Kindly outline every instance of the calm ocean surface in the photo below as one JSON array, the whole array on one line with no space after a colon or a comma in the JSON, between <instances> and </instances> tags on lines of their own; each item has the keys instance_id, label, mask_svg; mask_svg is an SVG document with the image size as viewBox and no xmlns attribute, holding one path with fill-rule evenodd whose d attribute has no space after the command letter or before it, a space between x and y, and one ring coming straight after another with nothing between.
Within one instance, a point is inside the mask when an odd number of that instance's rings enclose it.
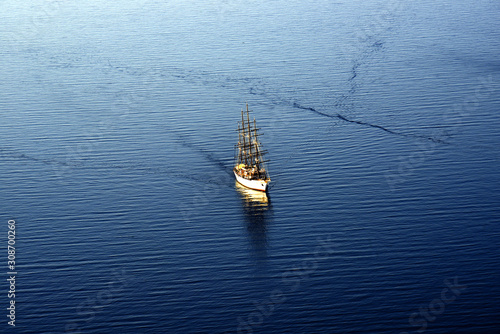
<instances>
[{"instance_id":1,"label":"calm ocean surface","mask_svg":"<svg viewBox=\"0 0 500 334\"><path fill-rule=\"evenodd\" d=\"M37 333L500 333L500 4L497 0L460 1L242 1L238 0L186 1L20 1L6 0L0 6L0 227L3 251L0 332ZM237 187L232 172L237 120L247 101L264 135L260 138L268 153L272 186L267 197ZM16 290L15 329L8 325L7 220L16 220Z\"/></svg>"}]
</instances>

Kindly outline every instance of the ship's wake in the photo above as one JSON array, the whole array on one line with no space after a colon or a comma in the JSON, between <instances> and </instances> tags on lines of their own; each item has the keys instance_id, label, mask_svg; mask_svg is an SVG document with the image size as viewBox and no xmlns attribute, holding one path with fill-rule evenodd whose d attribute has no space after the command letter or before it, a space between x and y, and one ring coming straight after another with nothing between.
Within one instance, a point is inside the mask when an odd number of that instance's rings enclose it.
<instances>
[{"instance_id":1,"label":"ship's wake","mask_svg":"<svg viewBox=\"0 0 500 334\"><path fill-rule=\"evenodd\" d=\"M45 165L60 166L70 167L81 166L81 163L68 161L52 158L42 158L31 154L27 154L17 150L6 147L0 147L0 157L4 159L11 159L15 161L24 161L28 162L29 161L34 162L41 163Z\"/></svg>"},{"instance_id":2,"label":"ship's wake","mask_svg":"<svg viewBox=\"0 0 500 334\"><path fill-rule=\"evenodd\" d=\"M143 162L132 161L128 162L118 162L110 163L101 161L85 160L77 160L73 161L65 159L47 158L43 158L6 147L0 147L0 158L4 161L8 161L12 163L29 164L41 164L53 169L54 173L61 179L72 176L76 170L82 170L91 169L95 171L109 172L118 170L135 173L144 174L162 175L162 177L169 177L175 180L182 180L200 184L232 187L234 180L231 172L231 168L213 154L193 144L186 140L182 140L182 145L199 152L203 156L214 166L226 173L219 173L215 176L208 178L189 173L182 172L173 170L170 166L157 166Z\"/></svg>"},{"instance_id":3,"label":"ship's wake","mask_svg":"<svg viewBox=\"0 0 500 334\"><path fill-rule=\"evenodd\" d=\"M152 67L148 68L138 68L125 64L119 64L110 59L99 58L94 64L107 72L118 72L137 77L155 77L165 79L180 80L194 85L215 87L223 89L240 89L247 94L262 97L273 105L287 105L298 109L311 111L319 115L340 121L378 129L392 135L431 141L436 143L449 144L442 139L424 135L410 134L390 129L382 125L362 121L346 115L354 112L353 102L349 102L356 93L361 83L361 68L370 62L370 58L376 53L383 49L384 41L372 38L366 44L365 49L351 60L350 76L346 80L347 87L344 94L340 94L331 105L335 108L346 112L327 113L300 103L296 102L296 98L290 98L268 83L264 78L248 77L238 77L231 75L209 71L197 70L171 66L167 68ZM51 67L68 67L68 61L51 58ZM206 158L210 160L209 153L205 152ZM75 66L79 64L70 62L71 66Z\"/></svg>"},{"instance_id":4,"label":"ship's wake","mask_svg":"<svg viewBox=\"0 0 500 334\"><path fill-rule=\"evenodd\" d=\"M232 176L232 168L227 165L224 161L215 156L215 154L192 143L187 136L180 134L177 135L178 139L177 142L181 145L199 153L202 156L214 166Z\"/></svg>"},{"instance_id":5,"label":"ship's wake","mask_svg":"<svg viewBox=\"0 0 500 334\"><path fill-rule=\"evenodd\" d=\"M339 113L333 115L322 112L315 109L315 108L303 106L293 101L293 107L299 109L311 111L319 115L330 118L339 119L345 122L352 123L360 125L374 128L379 129L388 133L404 137L412 137L418 139L428 140L435 143L444 144L449 144L449 143L441 139L429 136L420 135L404 133L392 130L380 125L370 123L362 121L350 119L343 115Z\"/></svg>"}]
</instances>

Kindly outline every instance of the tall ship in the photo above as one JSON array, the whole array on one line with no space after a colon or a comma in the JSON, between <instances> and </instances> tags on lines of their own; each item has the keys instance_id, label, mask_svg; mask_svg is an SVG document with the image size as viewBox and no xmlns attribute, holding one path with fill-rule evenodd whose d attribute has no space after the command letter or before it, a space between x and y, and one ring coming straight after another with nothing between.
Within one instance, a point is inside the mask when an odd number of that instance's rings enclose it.
<instances>
[{"instance_id":1,"label":"tall ship","mask_svg":"<svg viewBox=\"0 0 500 334\"><path fill-rule=\"evenodd\" d=\"M241 120L238 124L239 139L236 148L235 165L233 171L237 181L242 185L248 188L261 191L267 191L269 182L271 181L265 163L269 161L262 159L267 152L261 149L261 145L258 139L261 134L257 130L255 117L251 123L249 113L248 104L246 104L246 112L241 111Z\"/></svg>"}]
</instances>

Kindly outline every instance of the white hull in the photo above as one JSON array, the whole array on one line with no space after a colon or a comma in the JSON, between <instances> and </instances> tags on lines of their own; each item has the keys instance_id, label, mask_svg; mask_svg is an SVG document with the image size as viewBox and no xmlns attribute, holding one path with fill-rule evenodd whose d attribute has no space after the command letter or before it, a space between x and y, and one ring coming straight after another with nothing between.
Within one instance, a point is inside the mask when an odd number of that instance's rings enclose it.
<instances>
[{"instance_id":1,"label":"white hull","mask_svg":"<svg viewBox=\"0 0 500 334\"><path fill-rule=\"evenodd\" d=\"M235 186L237 190L242 196L247 204L253 207L258 206L268 206L269 202L269 199L267 195L267 192L251 189L242 185L237 181L235 179Z\"/></svg>"},{"instance_id":2,"label":"white hull","mask_svg":"<svg viewBox=\"0 0 500 334\"><path fill-rule=\"evenodd\" d=\"M262 180L249 180L244 178L240 176L234 171L233 172L237 181L244 186L251 189L262 191L266 191L267 189L268 181Z\"/></svg>"}]
</instances>

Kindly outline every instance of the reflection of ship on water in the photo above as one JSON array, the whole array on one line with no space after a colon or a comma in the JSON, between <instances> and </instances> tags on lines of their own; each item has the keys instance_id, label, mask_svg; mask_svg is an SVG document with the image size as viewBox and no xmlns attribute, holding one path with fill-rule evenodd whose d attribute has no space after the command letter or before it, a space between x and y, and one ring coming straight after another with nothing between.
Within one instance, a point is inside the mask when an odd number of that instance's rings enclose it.
<instances>
[{"instance_id":1,"label":"reflection of ship on water","mask_svg":"<svg viewBox=\"0 0 500 334\"><path fill-rule=\"evenodd\" d=\"M253 190L245 187L236 182L235 181L236 188L241 195L249 240L255 257L258 261L263 260L267 257L267 226L272 217L272 207L269 195L265 192Z\"/></svg>"}]
</instances>

